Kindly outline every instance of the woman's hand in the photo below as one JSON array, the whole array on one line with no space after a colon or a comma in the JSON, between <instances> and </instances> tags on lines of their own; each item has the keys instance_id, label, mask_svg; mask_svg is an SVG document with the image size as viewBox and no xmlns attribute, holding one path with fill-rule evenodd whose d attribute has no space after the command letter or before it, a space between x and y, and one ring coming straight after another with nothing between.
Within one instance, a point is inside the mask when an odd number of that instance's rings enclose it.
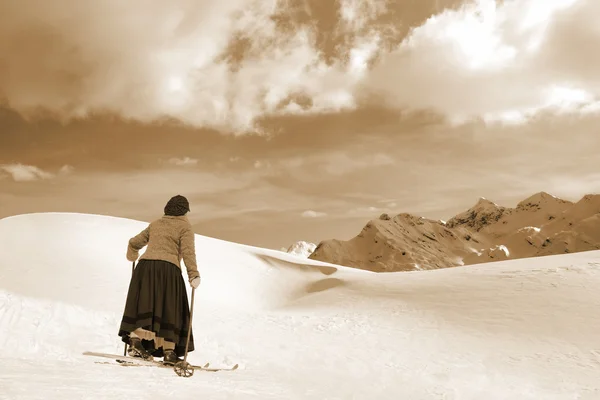
<instances>
[{"instance_id":1,"label":"woman's hand","mask_svg":"<svg viewBox=\"0 0 600 400\"><path fill-rule=\"evenodd\" d=\"M200 281L201 281L200 277L195 277L190 283L191 287L195 289L200 285Z\"/></svg>"}]
</instances>

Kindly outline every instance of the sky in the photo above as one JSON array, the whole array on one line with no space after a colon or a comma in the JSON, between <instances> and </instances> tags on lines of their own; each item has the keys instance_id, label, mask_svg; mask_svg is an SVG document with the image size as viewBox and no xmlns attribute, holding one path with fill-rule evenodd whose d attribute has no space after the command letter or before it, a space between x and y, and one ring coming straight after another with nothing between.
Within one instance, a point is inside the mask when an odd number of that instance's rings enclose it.
<instances>
[{"instance_id":1,"label":"sky","mask_svg":"<svg viewBox=\"0 0 600 400\"><path fill-rule=\"evenodd\" d=\"M0 217L33 212L68 211L120 216L149 222L161 216L165 202L176 193L187 196L191 204L190 220L197 234L279 250L299 240L351 239L372 217L407 212L429 218L447 219L475 204L481 196L508 207L541 190L575 202L585 194L600 192L598 164L600 95L600 32L593 16L600 14L600 3L592 0L431 0L409 1L234 0L223 2L196 0L97 2L26 0L0 3Z\"/></svg>"}]
</instances>

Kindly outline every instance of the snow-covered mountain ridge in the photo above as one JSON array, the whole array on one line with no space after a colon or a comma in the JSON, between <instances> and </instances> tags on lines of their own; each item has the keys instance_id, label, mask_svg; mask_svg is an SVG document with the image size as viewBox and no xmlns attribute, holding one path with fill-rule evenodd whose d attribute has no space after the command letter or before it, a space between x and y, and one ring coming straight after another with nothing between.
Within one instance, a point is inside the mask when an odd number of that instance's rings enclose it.
<instances>
[{"instance_id":1,"label":"snow-covered mountain ridge","mask_svg":"<svg viewBox=\"0 0 600 400\"><path fill-rule=\"evenodd\" d=\"M575 203L560 199L545 192L539 192L519 202L515 208L504 207L481 197L474 206L444 222L427 219L403 213L392 217L385 215L369 222L357 236L347 241L323 240L308 258L378 272L406 271L445 268L500 260L578 252L600 249L600 195L587 194Z\"/></svg>"},{"instance_id":2,"label":"snow-covered mountain ridge","mask_svg":"<svg viewBox=\"0 0 600 400\"><path fill-rule=\"evenodd\" d=\"M316 248L316 244L303 241L299 241L285 249L281 250L291 254L303 258L308 258Z\"/></svg>"}]
</instances>

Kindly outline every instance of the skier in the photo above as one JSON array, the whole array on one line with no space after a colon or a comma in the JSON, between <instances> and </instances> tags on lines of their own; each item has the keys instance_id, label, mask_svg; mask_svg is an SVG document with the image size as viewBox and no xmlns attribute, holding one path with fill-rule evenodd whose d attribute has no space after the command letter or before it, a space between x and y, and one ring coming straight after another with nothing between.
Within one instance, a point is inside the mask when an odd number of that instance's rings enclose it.
<instances>
[{"instance_id":1,"label":"skier","mask_svg":"<svg viewBox=\"0 0 600 400\"><path fill-rule=\"evenodd\" d=\"M130 346L129 355L151 360L155 357L163 357L163 362L168 365L173 365L182 359L177 357L184 355L188 331L190 328L190 314L185 285L180 264L182 257L185 264L190 285L195 289L200 283L195 250L195 237L190 223L186 215L190 210L188 201L184 196L178 195L171 198L164 208L164 215L151 223L141 232L129 240L126 257L133 262L137 260L141 249L147 245L147 249L140 259L133 273L129 287L122 319L118 335ZM193 334L190 334L188 352L194 351Z\"/></svg>"}]
</instances>

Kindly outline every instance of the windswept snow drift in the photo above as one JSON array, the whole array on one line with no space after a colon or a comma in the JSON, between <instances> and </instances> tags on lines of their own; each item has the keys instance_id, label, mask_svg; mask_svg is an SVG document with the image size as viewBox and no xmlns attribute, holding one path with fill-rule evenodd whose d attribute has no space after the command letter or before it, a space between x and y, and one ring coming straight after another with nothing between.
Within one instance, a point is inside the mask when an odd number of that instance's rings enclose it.
<instances>
[{"instance_id":1,"label":"windswept snow drift","mask_svg":"<svg viewBox=\"0 0 600 400\"><path fill-rule=\"evenodd\" d=\"M80 355L85 349L122 354L123 345L116 336L132 266L125 258L127 240L148 225L143 222L93 215L55 213L21 215L0 221L0 399L108 398L121 399L176 396L184 398L237 399L369 399L600 399L600 347L597 339L600 328L600 252L587 252L430 271L378 274L303 259L277 251L244 246L196 235L198 263L203 280L196 297L194 323L197 350L188 356L192 363L210 362L216 365L240 363L239 371L211 374L198 372L190 379L179 378L170 369L134 368L95 364L96 359Z\"/></svg>"}]
</instances>

